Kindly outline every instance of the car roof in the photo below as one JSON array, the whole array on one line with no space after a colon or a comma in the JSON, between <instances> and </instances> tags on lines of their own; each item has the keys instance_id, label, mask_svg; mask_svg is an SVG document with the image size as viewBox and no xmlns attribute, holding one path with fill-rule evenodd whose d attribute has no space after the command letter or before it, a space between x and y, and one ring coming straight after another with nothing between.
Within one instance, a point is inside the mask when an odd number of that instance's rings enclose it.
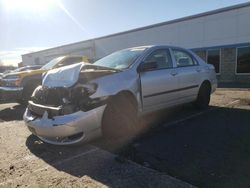
<instances>
[{"instance_id":1,"label":"car roof","mask_svg":"<svg viewBox=\"0 0 250 188\"><path fill-rule=\"evenodd\" d=\"M139 49L143 48L147 49L154 48L175 48L179 49L188 50L188 49L182 47L170 45L158 44L160 45L151 45L141 46L137 46L129 48L126 49Z\"/></svg>"}]
</instances>

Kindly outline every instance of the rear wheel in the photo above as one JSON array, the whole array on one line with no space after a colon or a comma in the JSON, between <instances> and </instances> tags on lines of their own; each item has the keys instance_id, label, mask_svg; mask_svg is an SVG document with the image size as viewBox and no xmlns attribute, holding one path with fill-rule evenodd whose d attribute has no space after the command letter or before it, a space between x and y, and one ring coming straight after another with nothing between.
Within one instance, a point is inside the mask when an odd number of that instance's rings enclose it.
<instances>
[{"instance_id":1,"label":"rear wheel","mask_svg":"<svg viewBox=\"0 0 250 188\"><path fill-rule=\"evenodd\" d=\"M136 133L138 121L136 103L130 98L126 95L122 94L121 95L115 96L108 104L106 109L105 110L103 118L103 123L102 127L103 135L107 138L126 138L128 139L133 137Z\"/></svg>"},{"instance_id":2,"label":"rear wheel","mask_svg":"<svg viewBox=\"0 0 250 188\"><path fill-rule=\"evenodd\" d=\"M205 83L202 83L201 87L200 87L198 95L196 100L194 104L198 109L206 109L208 106L210 101L211 87L209 83L207 82L203 82Z\"/></svg>"}]
</instances>

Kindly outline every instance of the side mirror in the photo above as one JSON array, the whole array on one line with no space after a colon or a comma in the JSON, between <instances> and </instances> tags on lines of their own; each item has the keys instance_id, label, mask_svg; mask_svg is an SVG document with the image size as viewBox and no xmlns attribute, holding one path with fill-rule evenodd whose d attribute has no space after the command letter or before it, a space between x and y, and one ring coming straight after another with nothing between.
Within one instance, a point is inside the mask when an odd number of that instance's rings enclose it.
<instances>
[{"instance_id":1,"label":"side mirror","mask_svg":"<svg viewBox=\"0 0 250 188\"><path fill-rule=\"evenodd\" d=\"M150 71L148 70L156 69L158 66L157 62L144 62L142 63L138 66L137 71L138 73L143 72Z\"/></svg>"}]
</instances>

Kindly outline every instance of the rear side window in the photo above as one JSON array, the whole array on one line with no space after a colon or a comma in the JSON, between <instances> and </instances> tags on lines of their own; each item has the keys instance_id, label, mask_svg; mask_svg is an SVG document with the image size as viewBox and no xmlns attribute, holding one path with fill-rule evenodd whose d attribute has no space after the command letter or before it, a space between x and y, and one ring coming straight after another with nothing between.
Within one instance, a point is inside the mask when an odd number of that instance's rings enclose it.
<instances>
[{"instance_id":1,"label":"rear side window","mask_svg":"<svg viewBox=\"0 0 250 188\"><path fill-rule=\"evenodd\" d=\"M164 49L159 49L161 50L157 50L150 54L144 61L144 63L156 62L157 64L157 69L170 68L174 67L173 66L171 59L171 57L169 51L170 50Z\"/></svg>"},{"instance_id":2,"label":"rear side window","mask_svg":"<svg viewBox=\"0 0 250 188\"><path fill-rule=\"evenodd\" d=\"M174 49L173 50L174 58L175 58L177 65L177 67L181 67L192 66L197 65L197 62L195 61L194 60L190 54L182 50Z\"/></svg>"}]
</instances>

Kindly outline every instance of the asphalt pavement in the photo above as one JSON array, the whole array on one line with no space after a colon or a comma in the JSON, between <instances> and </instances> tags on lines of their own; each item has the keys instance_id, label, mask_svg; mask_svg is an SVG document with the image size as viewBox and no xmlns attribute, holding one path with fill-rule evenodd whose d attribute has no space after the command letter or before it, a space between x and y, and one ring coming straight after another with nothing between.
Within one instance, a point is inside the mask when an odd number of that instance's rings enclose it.
<instances>
[{"instance_id":1,"label":"asphalt pavement","mask_svg":"<svg viewBox=\"0 0 250 188\"><path fill-rule=\"evenodd\" d=\"M250 146L250 91L246 89L218 89L212 97L209 109L202 111L197 110L189 104L149 114L140 120L145 129L142 133L132 140L125 142L118 140L109 140L101 138L83 146L75 147L61 147L45 144L27 130L22 120L22 115L25 108L17 104L0 104L0 187L79 187L83 186L92 187L192 187L192 185L200 187L250 187L250 172L249 168Z\"/></svg>"}]
</instances>

